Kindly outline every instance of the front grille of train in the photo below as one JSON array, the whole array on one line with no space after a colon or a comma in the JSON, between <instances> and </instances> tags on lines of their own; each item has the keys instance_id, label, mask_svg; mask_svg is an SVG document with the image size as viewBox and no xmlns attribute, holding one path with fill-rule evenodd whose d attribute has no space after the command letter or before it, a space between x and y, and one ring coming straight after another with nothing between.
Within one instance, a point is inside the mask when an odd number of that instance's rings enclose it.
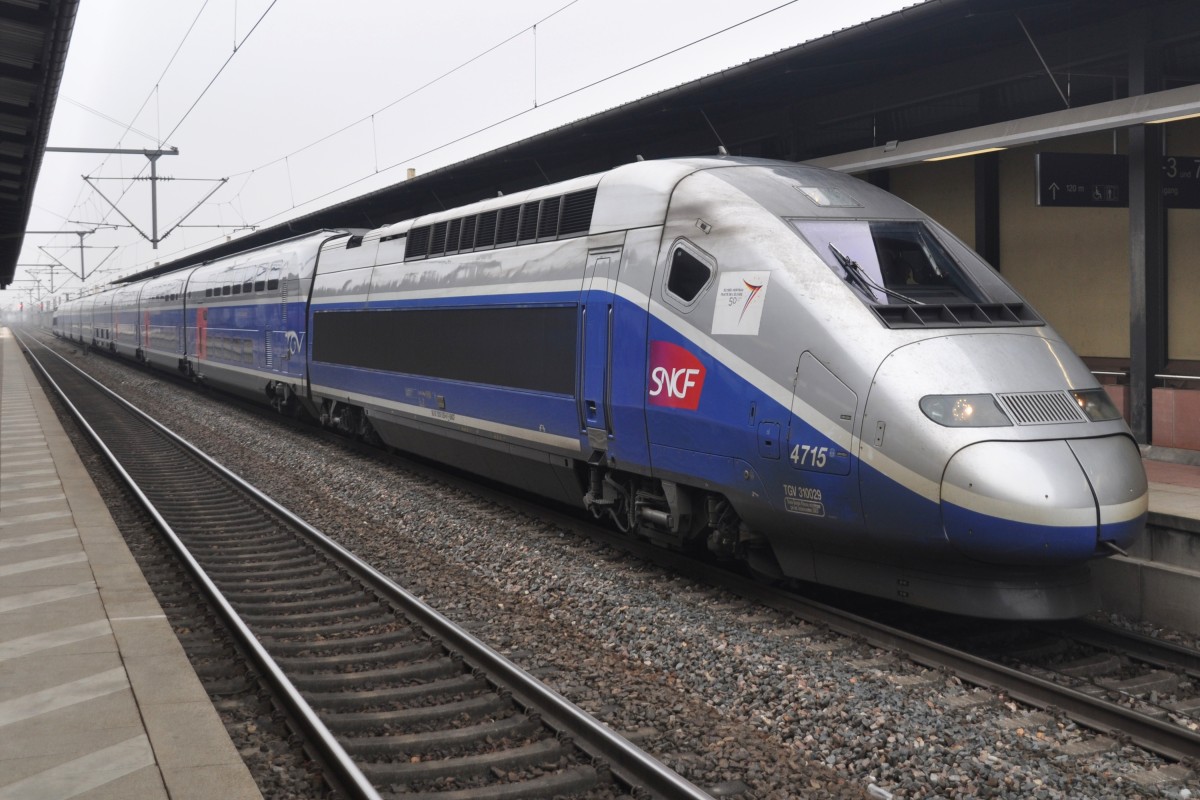
<instances>
[{"instance_id":1,"label":"front grille of train","mask_svg":"<svg viewBox=\"0 0 1200 800\"><path fill-rule=\"evenodd\" d=\"M999 398L1011 418L1019 425L1031 425L1085 422L1085 418L1079 409L1066 392L1033 392L1000 394Z\"/></svg>"}]
</instances>

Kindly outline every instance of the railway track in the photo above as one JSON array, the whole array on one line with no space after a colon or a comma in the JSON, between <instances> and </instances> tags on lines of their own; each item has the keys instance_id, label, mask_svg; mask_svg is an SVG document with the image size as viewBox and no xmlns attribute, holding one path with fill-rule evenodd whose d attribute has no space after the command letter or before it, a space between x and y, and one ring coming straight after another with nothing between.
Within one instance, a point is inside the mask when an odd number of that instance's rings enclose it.
<instances>
[{"instance_id":1,"label":"railway track","mask_svg":"<svg viewBox=\"0 0 1200 800\"><path fill-rule=\"evenodd\" d=\"M1039 709L1052 710L1092 730L1126 740L1171 760L1200 764L1200 653L1124 630L1082 621L1049 625L991 625L981 634L978 621L962 618L942 629L918 609L904 608L899 622L889 623L867 611L861 614L814 600L784 588L768 586L681 554L668 553L606 533L590 534L693 579L710 583L801 621L842 634L905 657L923 666L951 673L967 683L993 690ZM1028 638L1021 649L1006 641L1004 631L1015 631ZM962 626L975 632L969 641L958 639L950 632ZM1184 698L1149 698L1153 691L1165 695L1183 686Z\"/></svg>"},{"instance_id":2,"label":"railway track","mask_svg":"<svg viewBox=\"0 0 1200 800\"><path fill-rule=\"evenodd\" d=\"M985 687L1028 705L1049 710L1103 734L1110 734L1170 759L1192 764L1200 759L1200 739L1194 727L1200 710L1189 707L1200 684L1200 653L1123 631L1081 622L1041 626L991 626L984 637L956 637L954 624L938 627L913 608L889 622L887 612L876 617L874 611L859 613L817 602L796 593L764 585L683 554L666 551L599 526L454 475L400 458L405 467L434 475L436 479L517 509L684 576L734 593L786 615L906 657L919 664L958 676L966 683ZM373 456L388 461L393 457L374 449ZM1013 645L1013 635L1023 640L1020 646ZM977 622L966 627L978 632Z\"/></svg>"},{"instance_id":3,"label":"railway track","mask_svg":"<svg viewBox=\"0 0 1200 800\"><path fill-rule=\"evenodd\" d=\"M1149 717L1173 724L1193 733L1200 731L1200 653L1175 644L1096 622L1082 620L1036 626L1017 632L1004 652L989 654L1021 669L1089 695L1099 696Z\"/></svg>"},{"instance_id":4,"label":"railway track","mask_svg":"<svg viewBox=\"0 0 1200 800\"><path fill-rule=\"evenodd\" d=\"M550 796L609 797L634 789L660 798L704 798L708 795L516 667L466 632L57 356L40 357L30 350L33 360L87 432L108 455L189 568L306 741L330 773L333 787L352 797L414 796L493 799Z\"/></svg>"},{"instance_id":5,"label":"railway track","mask_svg":"<svg viewBox=\"0 0 1200 800\"><path fill-rule=\"evenodd\" d=\"M919 609L904 607L894 623L871 611L860 613L810 599L789 589L765 585L682 554L670 553L605 532L594 532L589 535L690 578L709 583L801 621L842 634L905 657L921 665L953 674L966 683L993 690L1038 709L1051 710L1092 730L1126 740L1170 760L1200 764L1200 652L1117 628L1083 621L1038 625L988 625L982 633L978 621L958 617L956 622L932 623ZM1025 642L1019 646L1006 637L1015 632ZM968 638L954 635L964 628L973 632Z\"/></svg>"}]
</instances>

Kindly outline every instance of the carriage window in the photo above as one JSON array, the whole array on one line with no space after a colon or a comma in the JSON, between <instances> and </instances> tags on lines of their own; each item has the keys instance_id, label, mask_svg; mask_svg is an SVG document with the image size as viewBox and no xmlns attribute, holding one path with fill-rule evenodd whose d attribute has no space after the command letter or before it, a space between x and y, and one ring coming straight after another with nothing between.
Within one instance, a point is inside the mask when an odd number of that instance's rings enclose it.
<instances>
[{"instance_id":1,"label":"carriage window","mask_svg":"<svg viewBox=\"0 0 1200 800\"><path fill-rule=\"evenodd\" d=\"M692 303L709 282L714 272L713 268L682 246L677 246L672 255L666 286L668 292L685 303Z\"/></svg>"},{"instance_id":2,"label":"carriage window","mask_svg":"<svg viewBox=\"0 0 1200 800\"><path fill-rule=\"evenodd\" d=\"M462 250L469 250L473 248L475 243L476 223L477 217L465 217L462 222L459 248Z\"/></svg>"},{"instance_id":3,"label":"carriage window","mask_svg":"<svg viewBox=\"0 0 1200 800\"><path fill-rule=\"evenodd\" d=\"M254 282L254 291L259 292L264 290L267 282L260 280Z\"/></svg>"},{"instance_id":4,"label":"carriage window","mask_svg":"<svg viewBox=\"0 0 1200 800\"><path fill-rule=\"evenodd\" d=\"M519 241L523 243L535 239L537 234L538 226L539 203L535 201L523 205L519 226Z\"/></svg>"},{"instance_id":5,"label":"carriage window","mask_svg":"<svg viewBox=\"0 0 1200 800\"><path fill-rule=\"evenodd\" d=\"M496 234L496 246L515 243L517 239L518 225L521 206L511 206L500 210Z\"/></svg>"},{"instance_id":6,"label":"carriage window","mask_svg":"<svg viewBox=\"0 0 1200 800\"><path fill-rule=\"evenodd\" d=\"M267 289L271 291L279 289L279 279L270 279L267 283Z\"/></svg>"},{"instance_id":7,"label":"carriage window","mask_svg":"<svg viewBox=\"0 0 1200 800\"><path fill-rule=\"evenodd\" d=\"M491 248L494 244L498 218L498 211L489 211L479 215L477 229L475 245L476 248Z\"/></svg>"},{"instance_id":8,"label":"carriage window","mask_svg":"<svg viewBox=\"0 0 1200 800\"><path fill-rule=\"evenodd\" d=\"M420 258L424 258L428 253L431 226L424 226L419 228L414 228L408 232L405 244L405 259Z\"/></svg>"},{"instance_id":9,"label":"carriage window","mask_svg":"<svg viewBox=\"0 0 1200 800\"><path fill-rule=\"evenodd\" d=\"M538 226L538 238L548 238L557 236L562 199L560 196L546 199L541 201L541 214Z\"/></svg>"},{"instance_id":10,"label":"carriage window","mask_svg":"<svg viewBox=\"0 0 1200 800\"><path fill-rule=\"evenodd\" d=\"M458 245L458 249L469 249L475 247L475 220L479 217L465 217L462 222L462 233Z\"/></svg>"},{"instance_id":11,"label":"carriage window","mask_svg":"<svg viewBox=\"0 0 1200 800\"><path fill-rule=\"evenodd\" d=\"M433 256L440 255L444 253L446 249L447 231L447 222L444 221L433 224L432 229L431 240L428 255Z\"/></svg>"}]
</instances>

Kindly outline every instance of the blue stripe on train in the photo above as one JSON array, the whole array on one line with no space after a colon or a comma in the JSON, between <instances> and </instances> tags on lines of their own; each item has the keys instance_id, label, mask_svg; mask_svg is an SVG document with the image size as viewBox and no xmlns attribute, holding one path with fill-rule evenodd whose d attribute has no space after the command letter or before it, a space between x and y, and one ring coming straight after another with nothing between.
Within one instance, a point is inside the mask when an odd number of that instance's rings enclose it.
<instances>
[{"instance_id":1,"label":"blue stripe on train","mask_svg":"<svg viewBox=\"0 0 1200 800\"><path fill-rule=\"evenodd\" d=\"M948 538L954 548L969 558L995 563L1019 563L1025 565L1077 562L1095 556L1098 548L1097 525L1065 526L1043 525L1000 518L970 510L945 501L941 506Z\"/></svg>"}]
</instances>

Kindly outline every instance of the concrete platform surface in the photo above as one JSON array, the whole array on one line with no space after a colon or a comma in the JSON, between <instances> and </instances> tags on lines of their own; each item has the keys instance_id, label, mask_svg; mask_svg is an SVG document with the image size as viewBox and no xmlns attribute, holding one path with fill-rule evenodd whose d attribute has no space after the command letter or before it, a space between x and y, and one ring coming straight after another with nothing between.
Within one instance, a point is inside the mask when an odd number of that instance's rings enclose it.
<instances>
[{"instance_id":1,"label":"concrete platform surface","mask_svg":"<svg viewBox=\"0 0 1200 800\"><path fill-rule=\"evenodd\" d=\"M1200 522L1200 466L1183 463L1175 463L1148 458L1143 460L1150 483L1150 509L1152 514L1171 515Z\"/></svg>"},{"instance_id":2,"label":"concrete platform surface","mask_svg":"<svg viewBox=\"0 0 1200 800\"><path fill-rule=\"evenodd\" d=\"M262 798L161 610L9 330L0 327L0 800L29 800L35 798L145 799Z\"/></svg>"}]
</instances>

